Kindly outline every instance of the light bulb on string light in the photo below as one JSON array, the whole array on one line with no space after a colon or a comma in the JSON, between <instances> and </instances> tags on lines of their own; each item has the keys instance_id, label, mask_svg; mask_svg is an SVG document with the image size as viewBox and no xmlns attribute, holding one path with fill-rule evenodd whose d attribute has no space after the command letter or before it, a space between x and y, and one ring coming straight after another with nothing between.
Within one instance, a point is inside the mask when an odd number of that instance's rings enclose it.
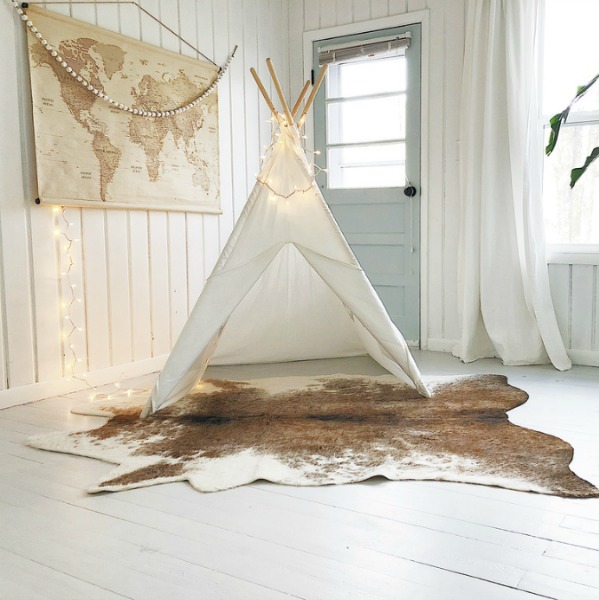
<instances>
[{"instance_id":1,"label":"light bulb on string light","mask_svg":"<svg viewBox=\"0 0 599 600\"><path fill-rule=\"evenodd\" d=\"M61 336L65 350L65 369L68 382L73 378L78 378L75 369L77 362L77 358L74 342L71 338L77 329L74 323L71 310L77 299L74 289L75 285L71 279L74 262L73 257L71 252L74 241L69 232L69 229L72 225L66 214L66 208L54 206L53 209L54 214L61 217L62 227L59 222L54 230L54 235L60 240L59 246L64 252L63 258L60 262L64 265L60 272L60 277L65 280L66 287L70 290L70 298L66 299L61 302L61 306L63 310L63 320L64 324ZM66 354L70 355L68 360Z\"/></svg>"},{"instance_id":2,"label":"light bulb on string light","mask_svg":"<svg viewBox=\"0 0 599 600\"><path fill-rule=\"evenodd\" d=\"M65 378L68 382L74 379L83 383L89 390L93 389L87 378L88 372L78 373L76 368L83 364L83 359L78 355L76 341L72 338L75 333L83 333L85 328L75 323L72 311L74 305L83 303L83 299L78 294L78 284L72 280L75 262L72 250L74 244L81 242L80 238L70 237L69 228L74 226L73 222L67 218L65 206L54 206L52 211L56 218L61 220L55 224L54 234L60 241L58 248L64 252L61 262L65 265L60 271L60 276L69 297L61 301L60 305L63 312L63 326L60 336L65 354ZM94 392L87 397L91 401L102 399L111 400L111 395ZM126 392L128 398L135 392L143 392L147 390L139 390L128 388ZM122 384L118 382L114 384L117 390L121 390Z\"/></svg>"}]
</instances>

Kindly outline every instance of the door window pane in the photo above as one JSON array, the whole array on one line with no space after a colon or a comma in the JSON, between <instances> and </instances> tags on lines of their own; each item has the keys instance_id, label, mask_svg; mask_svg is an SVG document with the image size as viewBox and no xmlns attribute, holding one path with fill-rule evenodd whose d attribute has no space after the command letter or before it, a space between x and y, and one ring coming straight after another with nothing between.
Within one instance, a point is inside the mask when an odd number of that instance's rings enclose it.
<instances>
[{"instance_id":1,"label":"door window pane","mask_svg":"<svg viewBox=\"0 0 599 600\"><path fill-rule=\"evenodd\" d=\"M401 142L390 144L381 144L362 146L329 148L327 160L329 175L328 184L329 188L361 188L400 187L405 185L405 143Z\"/></svg>"},{"instance_id":2,"label":"door window pane","mask_svg":"<svg viewBox=\"0 0 599 600\"><path fill-rule=\"evenodd\" d=\"M366 58L344 63L331 64L327 74L326 129L328 188L368 188L401 187L405 186L405 144L406 132L407 62L405 55L390 57Z\"/></svg>"},{"instance_id":3,"label":"door window pane","mask_svg":"<svg viewBox=\"0 0 599 600\"><path fill-rule=\"evenodd\" d=\"M406 92L406 60L405 56L350 62L332 66L327 91L328 97L341 97L346 98L371 94Z\"/></svg>"},{"instance_id":4,"label":"door window pane","mask_svg":"<svg viewBox=\"0 0 599 600\"><path fill-rule=\"evenodd\" d=\"M405 138L405 93L397 96L336 102L330 102L328 106L327 123L328 123L327 144L340 144L401 139Z\"/></svg>"}]
</instances>

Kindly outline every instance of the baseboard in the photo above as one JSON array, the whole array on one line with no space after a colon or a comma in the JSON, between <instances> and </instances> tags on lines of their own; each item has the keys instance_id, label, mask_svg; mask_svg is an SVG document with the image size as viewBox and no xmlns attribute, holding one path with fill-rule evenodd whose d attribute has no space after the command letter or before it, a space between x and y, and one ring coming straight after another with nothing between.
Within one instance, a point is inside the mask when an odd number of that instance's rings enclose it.
<instances>
[{"instance_id":1,"label":"baseboard","mask_svg":"<svg viewBox=\"0 0 599 600\"><path fill-rule=\"evenodd\" d=\"M6 408L38 401L50 397L66 394L88 388L85 383L76 379L61 378L57 380L26 385L0 391L0 410ZM87 374L86 379L92 387L98 386L148 374L160 370L169 355L160 356L136 362L110 367ZM599 351L573 350L567 350L574 365L599 367ZM458 341L438 338L430 338L421 347L426 350L441 352L451 352Z\"/></svg>"},{"instance_id":2,"label":"baseboard","mask_svg":"<svg viewBox=\"0 0 599 600\"><path fill-rule=\"evenodd\" d=\"M576 350L568 349L567 352L573 364L574 365L599 367L599 351ZM451 352L457 343L458 345L458 340L452 340L437 338L429 338L426 343L423 342L422 349L441 352Z\"/></svg>"},{"instance_id":3,"label":"baseboard","mask_svg":"<svg viewBox=\"0 0 599 600\"><path fill-rule=\"evenodd\" d=\"M451 353L453 349L458 342L458 340L445 339L441 338L430 338L422 345L422 349L429 350L429 351L446 352Z\"/></svg>"},{"instance_id":4,"label":"baseboard","mask_svg":"<svg viewBox=\"0 0 599 600\"><path fill-rule=\"evenodd\" d=\"M568 349L567 352L571 360L574 365L599 367L599 351L595 351L577 350Z\"/></svg>"},{"instance_id":5,"label":"baseboard","mask_svg":"<svg viewBox=\"0 0 599 600\"><path fill-rule=\"evenodd\" d=\"M53 381L36 383L0 391L0 410L6 408L38 401L50 397L67 394L88 388L87 384L79 379L67 378L63 378ZM163 355L135 362L111 367L88 373L85 380L93 387L141 376L160 370L169 355Z\"/></svg>"}]
</instances>

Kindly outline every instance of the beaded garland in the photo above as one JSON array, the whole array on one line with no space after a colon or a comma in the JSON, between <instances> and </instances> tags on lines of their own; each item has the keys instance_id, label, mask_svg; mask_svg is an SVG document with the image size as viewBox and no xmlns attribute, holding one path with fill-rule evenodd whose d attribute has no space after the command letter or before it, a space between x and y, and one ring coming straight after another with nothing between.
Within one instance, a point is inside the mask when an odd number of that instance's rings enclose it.
<instances>
[{"instance_id":1,"label":"beaded garland","mask_svg":"<svg viewBox=\"0 0 599 600\"><path fill-rule=\"evenodd\" d=\"M79 83L87 90L115 108L143 117L156 118L170 117L186 111L192 108L201 102L213 92L226 72L235 54L237 45L233 50L222 67L219 69L219 73L209 87L192 101L174 109L158 111L148 111L131 107L123 103L119 103L111 98L101 90L97 89L74 69L69 64L45 38L25 13L16 0L10 0L25 25L55 59L75 81Z\"/></svg>"}]
</instances>

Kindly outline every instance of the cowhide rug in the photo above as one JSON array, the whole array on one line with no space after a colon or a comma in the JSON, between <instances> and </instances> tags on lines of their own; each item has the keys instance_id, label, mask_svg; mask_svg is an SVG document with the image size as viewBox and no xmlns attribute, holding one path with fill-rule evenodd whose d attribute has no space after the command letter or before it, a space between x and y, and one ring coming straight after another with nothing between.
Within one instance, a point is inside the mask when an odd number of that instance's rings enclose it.
<instances>
[{"instance_id":1,"label":"cowhide rug","mask_svg":"<svg viewBox=\"0 0 599 600\"><path fill-rule=\"evenodd\" d=\"M144 420L139 417L142 403L121 404L108 401L98 406L90 405L78 412L111 416L105 425L90 431L44 435L30 439L29 444L40 449L84 455L120 465L89 492L113 491L187 479L193 487L204 492L222 490L262 479L289 485L318 485L357 482L380 474L391 480L440 480L490 485L519 490L579 498L599 496L598 489L569 470L574 449L561 439L509 423L506 412L526 402L526 392L507 384L506 377L495 375L456 377L428 381L434 393L431 399L422 398L416 391L390 376L371 377L336 375L332 376L281 378L247 381L209 380L191 395Z\"/></svg>"}]
</instances>

